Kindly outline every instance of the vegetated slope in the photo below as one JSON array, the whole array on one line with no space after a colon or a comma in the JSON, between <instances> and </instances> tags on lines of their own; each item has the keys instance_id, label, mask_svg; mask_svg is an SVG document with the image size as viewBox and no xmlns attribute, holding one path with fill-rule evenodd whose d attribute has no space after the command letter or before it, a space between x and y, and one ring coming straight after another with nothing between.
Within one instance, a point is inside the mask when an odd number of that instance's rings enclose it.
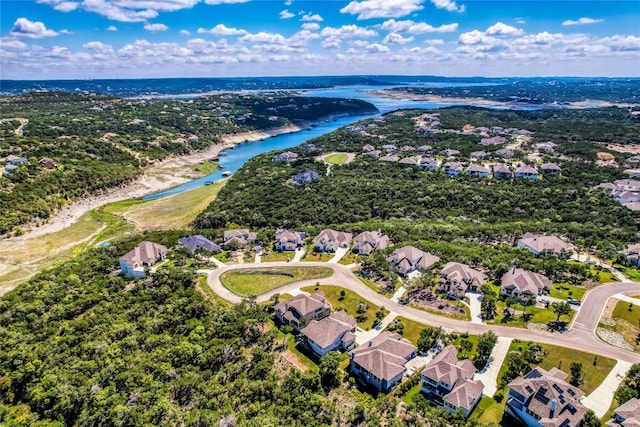
<instances>
[{"instance_id":1,"label":"vegetated slope","mask_svg":"<svg viewBox=\"0 0 640 427\"><path fill-rule=\"evenodd\" d=\"M407 111L401 116L390 114L385 116L383 121L365 120L360 127L367 127L368 136L344 128L312 142L324 146L323 152L350 151L359 154L352 163L332 168L331 174L304 186L291 184L290 178L298 172L313 170L323 175L327 167L314 159L319 153L299 150L300 158L291 165L272 161L272 153L251 160L236 173L212 204L194 221L197 228L221 227L230 222L255 227L305 227L319 225L354 223L372 220L408 219L432 224L469 222L464 228L482 228L492 224L518 224L517 229L532 227L526 231L545 230L565 233L589 246L618 246L637 239L638 215L610 199L604 192L593 190L594 185L625 177L619 168L595 166L595 152L607 150L581 135L582 123L593 119L577 117L574 111L555 111L555 120L573 129L575 139L571 142L556 140L560 144L555 155L542 157L562 164L563 176L545 178L536 181L487 179L462 176L455 178L447 176L441 171L420 171L418 167L377 160L363 154L362 147L367 143L379 149L386 144L417 147L424 144L432 144L435 154L449 148L460 149L462 161L468 164L468 153L473 150L495 151L502 146L486 147L478 145L480 136L446 133L423 134L416 129L414 118L421 115L424 111ZM557 130L549 130L541 113L513 112L507 113L475 109L455 108L440 110L441 128L462 128L460 123L480 126L504 124L537 131L531 143L556 135ZM612 121L606 122L602 119L603 133L612 132L622 124L612 114ZM629 123L629 130L640 129L640 123ZM520 153L518 162L526 160L524 153ZM403 156L419 157L414 151ZM623 155L611 153L623 160Z\"/></svg>"},{"instance_id":2,"label":"vegetated slope","mask_svg":"<svg viewBox=\"0 0 640 427\"><path fill-rule=\"evenodd\" d=\"M8 162L15 157L28 159L28 163L17 163L18 168L6 172L0 179L0 235L31 221L46 220L54 210L71 200L90 195L97 191L125 183L136 177L149 162L173 155L181 155L203 149L218 141L222 135L254 130L282 127L292 123L315 119L332 114L354 114L376 110L372 105L363 101L325 98L309 98L283 92L258 95L225 94L185 100L141 100L121 99L103 95L54 92L45 92L0 98L0 107L4 120L0 124L0 157ZM28 123L18 131L21 122L15 119L27 119ZM46 163L37 163L44 159L51 159Z\"/></svg>"}]
</instances>

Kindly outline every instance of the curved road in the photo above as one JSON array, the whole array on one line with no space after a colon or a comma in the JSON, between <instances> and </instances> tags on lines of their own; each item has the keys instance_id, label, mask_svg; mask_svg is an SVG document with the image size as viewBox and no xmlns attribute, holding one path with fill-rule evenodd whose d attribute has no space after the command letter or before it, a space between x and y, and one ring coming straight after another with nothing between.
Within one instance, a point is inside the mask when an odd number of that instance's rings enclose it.
<instances>
[{"instance_id":1,"label":"curved road","mask_svg":"<svg viewBox=\"0 0 640 427\"><path fill-rule=\"evenodd\" d=\"M474 324L469 322L448 318L398 304L374 291L362 283L349 268L343 265L323 262L275 262L266 264L246 264L226 266L215 270L208 276L208 286L221 297L233 303L241 302L243 298L231 292L221 284L220 277L224 272L238 270L271 267L324 267L334 270L330 277L292 283L257 296L257 302L267 302L274 293L285 293L303 286L315 285L316 283L340 286L355 292L375 304L391 310L401 316L423 324L439 326L452 331L479 334L492 330L499 336L523 340L528 340L566 347L623 360L632 363L640 363L640 354L612 346L600 340L594 332L607 301L612 296L621 292L640 291L640 283L613 283L597 287L588 292L583 299L583 303L568 332L562 333L554 333L506 327L497 325Z\"/></svg>"}]
</instances>

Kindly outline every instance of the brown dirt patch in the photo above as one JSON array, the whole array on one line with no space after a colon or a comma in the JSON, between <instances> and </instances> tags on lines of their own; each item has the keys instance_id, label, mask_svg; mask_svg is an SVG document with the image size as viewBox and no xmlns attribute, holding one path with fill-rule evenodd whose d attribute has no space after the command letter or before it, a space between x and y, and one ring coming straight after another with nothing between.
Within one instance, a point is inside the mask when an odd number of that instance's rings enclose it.
<instances>
[{"instance_id":1,"label":"brown dirt patch","mask_svg":"<svg viewBox=\"0 0 640 427\"><path fill-rule=\"evenodd\" d=\"M298 358L295 354L288 349L283 352L283 358L302 372L306 372L307 368Z\"/></svg>"}]
</instances>

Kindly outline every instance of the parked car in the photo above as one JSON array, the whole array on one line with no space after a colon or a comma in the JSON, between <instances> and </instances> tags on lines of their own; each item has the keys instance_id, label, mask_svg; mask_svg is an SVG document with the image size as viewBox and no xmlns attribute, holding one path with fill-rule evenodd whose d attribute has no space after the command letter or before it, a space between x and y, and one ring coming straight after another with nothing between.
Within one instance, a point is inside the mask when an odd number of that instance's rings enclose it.
<instances>
[{"instance_id":1,"label":"parked car","mask_svg":"<svg viewBox=\"0 0 640 427\"><path fill-rule=\"evenodd\" d=\"M578 306L582 305L581 304L581 302L582 301L571 298L567 298L567 302L570 304Z\"/></svg>"}]
</instances>

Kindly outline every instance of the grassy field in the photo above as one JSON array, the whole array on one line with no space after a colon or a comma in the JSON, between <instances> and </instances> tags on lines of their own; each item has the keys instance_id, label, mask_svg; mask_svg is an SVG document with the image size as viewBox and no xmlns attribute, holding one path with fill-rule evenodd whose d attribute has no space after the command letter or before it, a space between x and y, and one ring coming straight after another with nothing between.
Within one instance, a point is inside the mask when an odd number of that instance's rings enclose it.
<instances>
[{"instance_id":1,"label":"grassy field","mask_svg":"<svg viewBox=\"0 0 640 427\"><path fill-rule=\"evenodd\" d=\"M324 158L324 161L330 164L339 165L341 165L345 163L349 156L345 153L335 153L329 155Z\"/></svg>"},{"instance_id":2,"label":"grassy field","mask_svg":"<svg viewBox=\"0 0 640 427\"><path fill-rule=\"evenodd\" d=\"M223 274L220 279L224 286L236 294L242 296L259 295L287 284L305 280L328 277L332 274L332 270L328 268L314 267L267 267L254 269L247 271L230 271Z\"/></svg>"},{"instance_id":3,"label":"grassy field","mask_svg":"<svg viewBox=\"0 0 640 427\"><path fill-rule=\"evenodd\" d=\"M262 262L275 262L282 261L293 260L294 256L295 256L295 252L291 251L287 251L279 252L274 250L268 251L268 257L263 254L262 258Z\"/></svg>"},{"instance_id":4,"label":"grassy field","mask_svg":"<svg viewBox=\"0 0 640 427\"><path fill-rule=\"evenodd\" d=\"M632 280L636 281L640 281L640 270L635 268L632 268L624 266L620 266L616 265L616 269L617 267L624 275Z\"/></svg>"},{"instance_id":5,"label":"grassy field","mask_svg":"<svg viewBox=\"0 0 640 427\"><path fill-rule=\"evenodd\" d=\"M408 319L401 316L397 316L395 320L397 321L401 321L404 326L403 332L402 336L411 342L416 345L420 335L421 330L425 328L425 325Z\"/></svg>"},{"instance_id":6,"label":"grassy field","mask_svg":"<svg viewBox=\"0 0 640 427\"><path fill-rule=\"evenodd\" d=\"M338 263L344 265L349 265L358 262L358 257L353 252L349 251Z\"/></svg>"},{"instance_id":7,"label":"grassy field","mask_svg":"<svg viewBox=\"0 0 640 427\"><path fill-rule=\"evenodd\" d=\"M155 229L183 229L188 227L198 214L206 208L217 195L227 181L221 181L210 185L199 187L195 189L171 196L147 201L138 200L122 202L109 205L104 208L104 212L122 216L135 224L136 228L144 230Z\"/></svg>"},{"instance_id":8,"label":"grassy field","mask_svg":"<svg viewBox=\"0 0 640 427\"><path fill-rule=\"evenodd\" d=\"M640 306L631 304L623 301L619 301L616 305L613 313L612 318L617 319L623 319L635 326L640 325Z\"/></svg>"},{"instance_id":9,"label":"grassy field","mask_svg":"<svg viewBox=\"0 0 640 427\"><path fill-rule=\"evenodd\" d=\"M334 311L344 309L350 315L357 317L357 308L360 302L364 302L368 307L364 315L367 318L363 321L357 323L363 329L368 330L372 328L375 318L375 314L380 308L380 307L364 299L354 292L337 286L327 285L322 285L318 287L312 286L301 288L303 292L313 293L319 290L324 292L329 303L331 304ZM344 290L345 295L344 299L340 296L340 292ZM390 312L385 309L385 316Z\"/></svg>"},{"instance_id":10,"label":"grassy field","mask_svg":"<svg viewBox=\"0 0 640 427\"><path fill-rule=\"evenodd\" d=\"M581 301L583 296L586 291L586 288L579 286L575 286L564 283L554 283L552 287L550 294L551 297L567 300L568 296Z\"/></svg>"},{"instance_id":11,"label":"grassy field","mask_svg":"<svg viewBox=\"0 0 640 427\"><path fill-rule=\"evenodd\" d=\"M334 254L330 253L314 253L314 245L313 244L306 246L306 251L302 258L302 261L317 262L324 262L328 261L333 258Z\"/></svg>"},{"instance_id":12,"label":"grassy field","mask_svg":"<svg viewBox=\"0 0 640 427\"><path fill-rule=\"evenodd\" d=\"M498 314L495 319L494 319L485 323L521 328L527 328L527 323L536 323L545 324L556 320L556 315L551 308L546 309L541 307L531 306L526 307L525 312L532 315L530 319L526 322L521 318L523 307L519 304L511 306L511 310L515 310L515 315L511 321L506 321L503 311L506 307L505 302L497 300L496 305ZM571 317L564 315L561 320L569 322ZM572 310L571 319L575 313Z\"/></svg>"}]
</instances>

